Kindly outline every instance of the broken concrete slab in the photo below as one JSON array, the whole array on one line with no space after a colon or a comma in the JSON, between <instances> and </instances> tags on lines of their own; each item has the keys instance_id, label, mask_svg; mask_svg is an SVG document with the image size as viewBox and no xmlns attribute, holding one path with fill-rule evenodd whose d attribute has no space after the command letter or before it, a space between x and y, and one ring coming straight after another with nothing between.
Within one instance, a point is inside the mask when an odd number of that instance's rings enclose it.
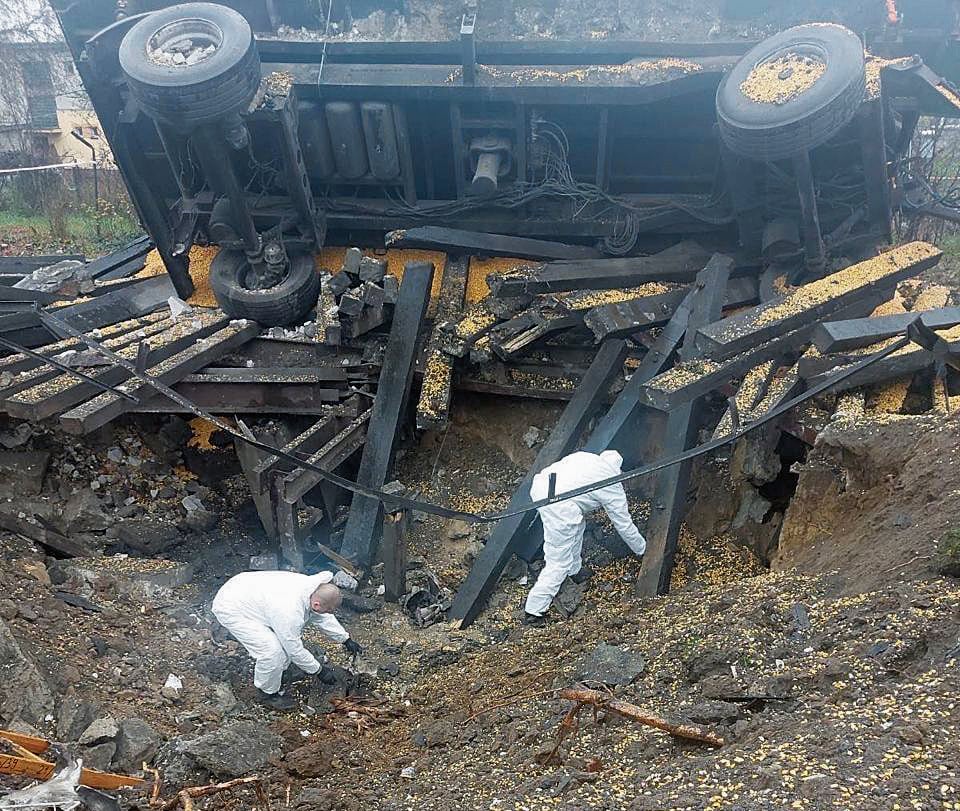
<instances>
[{"instance_id":1,"label":"broken concrete slab","mask_svg":"<svg viewBox=\"0 0 960 811\"><path fill-rule=\"evenodd\" d=\"M646 659L641 653L629 650L601 641L594 649L584 656L576 675L577 680L600 683L612 686L625 686L636 680L646 669Z\"/></svg>"},{"instance_id":2,"label":"broken concrete slab","mask_svg":"<svg viewBox=\"0 0 960 811\"><path fill-rule=\"evenodd\" d=\"M217 776L238 777L254 772L265 766L270 756L281 750L282 739L259 722L241 720L225 723L212 731L192 739L180 742L178 748L192 759L196 765Z\"/></svg>"},{"instance_id":3,"label":"broken concrete slab","mask_svg":"<svg viewBox=\"0 0 960 811\"><path fill-rule=\"evenodd\" d=\"M50 462L51 454L45 451L0 451L0 489L13 495L37 496L41 493L44 479Z\"/></svg>"},{"instance_id":4,"label":"broken concrete slab","mask_svg":"<svg viewBox=\"0 0 960 811\"><path fill-rule=\"evenodd\" d=\"M158 732L140 718L132 717L123 720L119 726L119 731L116 739L117 747L114 763L115 768L124 771L139 771L142 763L151 761L156 754L161 740Z\"/></svg>"},{"instance_id":5,"label":"broken concrete slab","mask_svg":"<svg viewBox=\"0 0 960 811\"><path fill-rule=\"evenodd\" d=\"M6 725L18 720L35 725L43 721L46 716L54 711L54 695L46 679L30 656L24 650L13 635L6 623L0 620L0 682L5 686L0 696L0 720Z\"/></svg>"}]
</instances>

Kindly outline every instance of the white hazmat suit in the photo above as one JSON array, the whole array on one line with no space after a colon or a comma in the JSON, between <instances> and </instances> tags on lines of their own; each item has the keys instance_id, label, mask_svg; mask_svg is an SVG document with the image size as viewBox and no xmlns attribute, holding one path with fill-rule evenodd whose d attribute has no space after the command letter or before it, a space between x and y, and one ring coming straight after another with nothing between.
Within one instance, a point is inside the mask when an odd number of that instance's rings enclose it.
<instances>
[{"instance_id":1,"label":"white hazmat suit","mask_svg":"<svg viewBox=\"0 0 960 811\"><path fill-rule=\"evenodd\" d=\"M623 485L618 483L538 509L543 528L545 565L526 600L525 612L540 617L546 612L567 576L576 575L582 567L581 555L585 525L585 514L602 507L622 539L637 556L644 555L646 542L631 518ZM550 473L556 473L555 494L561 494L617 475L621 472L623 460L619 452L608 450L599 454L576 452L545 468L534 477L530 491L531 499L535 501L548 497Z\"/></svg>"},{"instance_id":2,"label":"white hazmat suit","mask_svg":"<svg viewBox=\"0 0 960 811\"><path fill-rule=\"evenodd\" d=\"M310 609L310 597L318 587L333 580L332 573L326 572L310 575L281 571L253 571L241 573L229 579L218 591L212 603L212 610L216 618L247 651L255 661L254 685L266 694L279 693L283 673L291 662L308 674L318 673L322 665L303 645L301 636L304 626L312 619L327 637L337 642L345 642L350 636L333 614L315 614Z\"/></svg>"}]
</instances>

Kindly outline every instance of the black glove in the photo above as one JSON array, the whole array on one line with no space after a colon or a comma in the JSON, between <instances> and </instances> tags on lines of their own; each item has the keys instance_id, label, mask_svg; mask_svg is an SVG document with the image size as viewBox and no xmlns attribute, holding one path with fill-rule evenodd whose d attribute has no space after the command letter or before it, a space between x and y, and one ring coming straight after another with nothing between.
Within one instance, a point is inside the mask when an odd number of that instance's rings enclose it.
<instances>
[{"instance_id":1,"label":"black glove","mask_svg":"<svg viewBox=\"0 0 960 811\"><path fill-rule=\"evenodd\" d=\"M343 642L343 645L348 652L353 655L358 655L363 653L363 648L355 641L351 638L349 638Z\"/></svg>"}]
</instances>

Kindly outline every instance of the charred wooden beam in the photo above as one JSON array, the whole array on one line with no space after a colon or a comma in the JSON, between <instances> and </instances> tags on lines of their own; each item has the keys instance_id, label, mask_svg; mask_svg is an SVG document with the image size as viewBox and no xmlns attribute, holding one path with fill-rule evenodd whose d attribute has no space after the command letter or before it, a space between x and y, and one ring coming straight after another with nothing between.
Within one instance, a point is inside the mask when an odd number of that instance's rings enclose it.
<instances>
[{"instance_id":1,"label":"charred wooden beam","mask_svg":"<svg viewBox=\"0 0 960 811\"><path fill-rule=\"evenodd\" d=\"M834 387L833 391L840 392L864 386L886 382L925 369L934 367L935 356L925 349L915 345L909 345L841 381ZM854 364L851 363L814 374L805 380L811 389ZM889 342L882 342L873 346L874 350L879 350L888 346Z\"/></svg>"},{"instance_id":2,"label":"charred wooden beam","mask_svg":"<svg viewBox=\"0 0 960 811\"><path fill-rule=\"evenodd\" d=\"M331 407L327 407L326 412L318 421L285 444L282 449L286 454L308 456L322 447L334 437L343 426L344 420L335 413ZM265 455L253 467L248 477L252 490L257 493L267 493L271 477L275 471L287 471L291 463L276 455Z\"/></svg>"},{"instance_id":3,"label":"charred wooden beam","mask_svg":"<svg viewBox=\"0 0 960 811\"><path fill-rule=\"evenodd\" d=\"M753 421L775 408L798 392L803 384L797 364L793 364L783 374L777 375L779 361L775 360L757 367L753 382L757 382L757 375L764 375L764 379L755 391L746 379L737 394L736 401L739 409L742 402L744 407L739 410L739 423L742 425ZM728 435L735 429L729 409L713 433L714 438Z\"/></svg>"},{"instance_id":4,"label":"charred wooden beam","mask_svg":"<svg viewBox=\"0 0 960 811\"><path fill-rule=\"evenodd\" d=\"M371 441L365 445L357 478L358 483L378 488L383 485L391 467L396 437L401 425L402 410L410 390L417 353L419 335L429 302L434 267L430 263L410 262L405 267L372 412L368 432ZM362 566L369 565L382 531L382 506L379 500L354 494L344 535L342 554Z\"/></svg>"},{"instance_id":5,"label":"charred wooden beam","mask_svg":"<svg viewBox=\"0 0 960 811\"><path fill-rule=\"evenodd\" d=\"M254 337L259 331L259 326L251 321L238 321L229 324L185 349L170 356L145 371L162 384L169 385L182 380L195 370L203 368L212 361ZM114 393L104 392L61 415L60 422L65 431L76 434L86 434L106 424L127 411L132 402ZM119 384L118 389L139 399L154 392L154 388L142 381L137 380Z\"/></svg>"},{"instance_id":6,"label":"charred wooden beam","mask_svg":"<svg viewBox=\"0 0 960 811\"><path fill-rule=\"evenodd\" d=\"M427 343L425 364L416 416L417 428L421 430L441 428L447 424L452 391L453 359L443 348L445 337L454 327L462 314L469 268L469 256L447 257L437 302L437 312L432 331Z\"/></svg>"},{"instance_id":7,"label":"charred wooden beam","mask_svg":"<svg viewBox=\"0 0 960 811\"><path fill-rule=\"evenodd\" d=\"M660 471L656 476L650 514L645 531L647 545L636 587L637 594L645 596L668 592L677 546L681 522L686 511L687 497L692 462L687 460ZM735 262L730 258L716 253L697 278L697 296L693 304L680 354L687 361L700 356L695 341L698 330L720 318L728 280ZM662 444L662 455L668 458L679 454L696 443L700 419L700 403L694 399L673 409L668 414Z\"/></svg>"},{"instance_id":8,"label":"charred wooden beam","mask_svg":"<svg viewBox=\"0 0 960 811\"><path fill-rule=\"evenodd\" d=\"M364 445L368 432L368 426L372 413L372 409L364 412L341 428L338 432L310 456L308 460L310 464L332 472ZM294 504L323 480L321 474L307 468L298 468L285 476L278 482L277 493L278 498L289 504Z\"/></svg>"},{"instance_id":9,"label":"charred wooden beam","mask_svg":"<svg viewBox=\"0 0 960 811\"><path fill-rule=\"evenodd\" d=\"M540 450L532 467L513 494L508 509L513 509L530 502L529 490L534 474L574 450L580 436L603 401L613 380L621 371L627 352L626 342L612 339L602 345L576 393L561 415L549 437ZM449 616L465 627L473 622L496 586L499 577L510 558L524 542L525 537L536 517L534 512L500 520L494 528L492 534L475 560L470 572L456 594Z\"/></svg>"},{"instance_id":10,"label":"charred wooden beam","mask_svg":"<svg viewBox=\"0 0 960 811\"><path fill-rule=\"evenodd\" d=\"M228 385L181 381L171 387L179 394L204 409L217 414L278 414L316 416L326 406L338 403L346 395L342 389L330 388L328 384L304 383L265 383L247 382ZM193 413L160 394L127 409L129 413Z\"/></svg>"},{"instance_id":11,"label":"charred wooden beam","mask_svg":"<svg viewBox=\"0 0 960 811\"><path fill-rule=\"evenodd\" d=\"M960 307L944 307L921 312L914 312L866 318L825 322L818 325L814 330L811 337L818 349L824 353L834 353L868 346L886 338L904 334L908 325L920 314L924 324L933 329L947 328L960 324Z\"/></svg>"},{"instance_id":12,"label":"charred wooden beam","mask_svg":"<svg viewBox=\"0 0 960 811\"><path fill-rule=\"evenodd\" d=\"M591 434L584 449L590 452L599 453L618 444L618 438L622 436L624 429L642 407L640 397L644 385L663 371L672 358L675 351L685 335L690 315L698 294L698 288L691 288L687 293L671 318L615 400L612 406L601 419ZM625 459L629 458L629 454L623 453Z\"/></svg>"},{"instance_id":13,"label":"charred wooden beam","mask_svg":"<svg viewBox=\"0 0 960 811\"><path fill-rule=\"evenodd\" d=\"M106 326L90 336L104 343L152 326L169 318L169 311L162 311ZM35 368L41 365L40 361L30 356L22 354L13 354L0 359L0 376L5 372L11 374ZM57 356L64 352L84 350L87 346L80 340L71 337L37 347L35 351L46 356Z\"/></svg>"},{"instance_id":14,"label":"charred wooden beam","mask_svg":"<svg viewBox=\"0 0 960 811\"><path fill-rule=\"evenodd\" d=\"M943 254L940 250L924 242L912 242L796 289L777 300L761 304L745 312L706 326L697 332L696 343L705 356L715 360L730 358L763 342L802 328L812 326L872 292L890 290L900 281L936 265Z\"/></svg>"},{"instance_id":15,"label":"charred wooden beam","mask_svg":"<svg viewBox=\"0 0 960 811\"><path fill-rule=\"evenodd\" d=\"M590 247L513 236L475 232L435 226L423 226L389 232L384 239L387 247L403 247L414 246L456 252L472 252L487 256L502 256L535 259L582 259L601 258L603 254Z\"/></svg>"},{"instance_id":16,"label":"charred wooden beam","mask_svg":"<svg viewBox=\"0 0 960 811\"><path fill-rule=\"evenodd\" d=\"M217 383L226 385L245 383L348 383L348 367L303 367L269 368L213 366L209 365L183 378L183 382L202 383Z\"/></svg>"},{"instance_id":17,"label":"charred wooden beam","mask_svg":"<svg viewBox=\"0 0 960 811\"><path fill-rule=\"evenodd\" d=\"M613 337L625 337L639 331L668 321L690 290L686 286L668 292L593 308L584 315L584 322L594 334L598 341Z\"/></svg>"},{"instance_id":18,"label":"charred wooden beam","mask_svg":"<svg viewBox=\"0 0 960 811\"><path fill-rule=\"evenodd\" d=\"M531 294L581 290L597 290L637 286L649 282L691 282L710 256L709 252L696 243L685 242L654 255L644 257L552 262L541 267L502 275L490 275L487 281L494 296L502 298Z\"/></svg>"},{"instance_id":19,"label":"charred wooden beam","mask_svg":"<svg viewBox=\"0 0 960 811\"><path fill-rule=\"evenodd\" d=\"M4 400L3 408L11 415L34 420L43 419L65 410L84 401L97 392L91 384L77 380L71 376L63 374L52 379L21 391ZM226 326L230 321L222 312L205 310L188 319L181 319L165 330L144 341L151 348L146 356L146 363L157 363ZM97 380L113 387L130 377L126 369L115 365L95 375ZM118 350L116 354L132 362L136 362L140 356L140 343L136 342Z\"/></svg>"}]
</instances>

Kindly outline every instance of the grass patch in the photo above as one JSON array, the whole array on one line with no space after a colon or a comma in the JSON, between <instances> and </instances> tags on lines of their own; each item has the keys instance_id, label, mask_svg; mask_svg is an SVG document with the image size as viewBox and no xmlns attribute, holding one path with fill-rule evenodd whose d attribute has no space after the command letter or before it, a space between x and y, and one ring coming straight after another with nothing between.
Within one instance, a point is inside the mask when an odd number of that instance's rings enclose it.
<instances>
[{"instance_id":1,"label":"grass patch","mask_svg":"<svg viewBox=\"0 0 960 811\"><path fill-rule=\"evenodd\" d=\"M89 259L102 255L124 245L144 233L135 217L128 213L108 210L99 213L71 214L58 218L21 213L16 211L0 209L0 241L10 244L9 252L14 254L35 253L81 253Z\"/></svg>"}]
</instances>

